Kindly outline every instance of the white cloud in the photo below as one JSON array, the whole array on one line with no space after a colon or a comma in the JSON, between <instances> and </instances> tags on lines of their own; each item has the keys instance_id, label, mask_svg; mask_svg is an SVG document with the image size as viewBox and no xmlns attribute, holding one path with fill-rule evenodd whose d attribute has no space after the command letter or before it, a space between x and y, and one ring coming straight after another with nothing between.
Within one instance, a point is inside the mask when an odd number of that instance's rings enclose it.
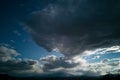
<instances>
[{"instance_id":1,"label":"white cloud","mask_svg":"<svg viewBox=\"0 0 120 80\"><path fill-rule=\"evenodd\" d=\"M104 48L100 48L93 50L88 50L84 51L81 55L82 57L86 57L92 55L96 55L98 56L94 57L94 59L97 58L101 58L97 55L102 55L107 54L120 52L120 46L111 46L113 47Z\"/></svg>"},{"instance_id":2,"label":"white cloud","mask_svg":"<svg viewBox=\"0 0 120 80\"><path fill-rule=\"evenodd\" d=\"M83 63L78 65L75 67L68 69L67 69L69 74L76 75L80 75L93 76L97 76L109 74L117 74L120 70L120 59L118 58L112 58L114 59L109 59L111 60L107 59L103 60L99 62L93 63L89 63L86 61L83 60L85 59L81 60L80 61L82 61ZM78 59L81 57L78 57L74 59ZM79 60L78 61L79 62Z\"/></svg>"},{"instance_id":3,"label":"white cloud","mask_svg":"<svg viewBox=\"0 0 120 80\"><path fill-rule=\"evenodd\" d=\"M86 65L87 63L87 61L80 56L76 56L72 58L73 62L78 63L82 66Z\"/></svg>"},{"instance_id":4,"label":"white cloud","mask_svg":"<svg viewBox=\"0 0 120 80\"><path fill-rule=\"evenodd\" d=\"M57 56L53 55L51 55L44 57L40 58L40 61L51 62L52 61L56 61L54 60L58 59Z\"/></svg>"},{"instance_id":5,"label":"white cloud","mask_svg":"<svg viewBox=\"0 0 120 80\"><path fill-rule=\"evenodd\" d=\"M0 46L0 60L5 61L12 59L17 56L20 55L17 51L16 53L16 50L2 46Z\"/></svg>"},{"instance_id":6,"label":"white cloud","mask_svg":"<svg viewBox=\"0 0 120 80\"><path fill-rule=\"evenodd\" d=\"M46 74L51 75L49 74L59 73L57 72L63 73L67 75L68 74L76 76L82 75L91 76L97 76L104 75L109 73L113 74L117 74L120 69L120 58L106 59L103 60L99 62L93 63L86 62L88 61L84 59L83 56L79 55L75 56L71 58L61 57L58 58L58 57L54 55L50 55L39 59L42 61L44 61L44 64L41 64L38 60L28 59L16 59L15 57L21 54L16 51L16 50L3 46L1 46L0 49L0 73L4 73L11 74L18 76L32 76L36 75L41 76L39 75L45 76ZM99 56L95 56L96 59L100 58Z\"/></svg>"}]
</instances>

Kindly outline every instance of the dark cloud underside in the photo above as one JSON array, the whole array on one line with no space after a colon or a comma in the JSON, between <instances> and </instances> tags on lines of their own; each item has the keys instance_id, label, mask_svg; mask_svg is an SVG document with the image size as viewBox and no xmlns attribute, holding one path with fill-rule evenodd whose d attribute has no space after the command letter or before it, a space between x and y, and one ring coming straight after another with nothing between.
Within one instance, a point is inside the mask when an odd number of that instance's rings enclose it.
<instances>
[{"instance_id":1,"label":"dark cloud underside","mask_svg":"<svg viewBox=\"0 0 120 80\"><path fill-rule=\"evenodd\" d=\"M15 75L18 76L24 76L25 73L25 76L29 76L30 74L35 75L33 74L35 71L34 66L39 63L38 62L37 60L28 59L24 59L24 60L20 58L18 60L16 57L17 55L21 55L20 54L16 52L16 50L2 46L0 46L0 74L7 74L15 76ZM39 71L41 69L39 66Z\"/></svg>"},{"instance_id":2,"label":"dark cloud underside","mask_svg":"<svg viewBox=\"0 0 120 80\"><path fill-rule=\"evenodd\" d=\"M35 41L41 46L42 46L48 50L49 51L50 51L55 48L58 48L60 52L61 52L65 55L70 56L78 54L86 50L89 50L99 48L108 47L116 45L120 45L120 20L120 1L118 0L57 0L56 3L48 5L46 8L40 11L36 11L25 20L24 23L28 28L30 31L30 33Z\"/></svg>"},{"instance_id":3,"label":"dark cloud underside","mask_svg":"<svg viewBox=\"0 0 120 80\"><path fill-rule=\"evenodd\" d=\"M72 68L80 64L78 63L76 63L71 60L66 59L62 57L60 58L56 58L58 57L54 56L50 55L52 56L48 56L44 58L39 59L44 62L45 62L43 70L45 71L49 71L49 70L62 67L63 68Z\"/></svg>"}]
</instances>

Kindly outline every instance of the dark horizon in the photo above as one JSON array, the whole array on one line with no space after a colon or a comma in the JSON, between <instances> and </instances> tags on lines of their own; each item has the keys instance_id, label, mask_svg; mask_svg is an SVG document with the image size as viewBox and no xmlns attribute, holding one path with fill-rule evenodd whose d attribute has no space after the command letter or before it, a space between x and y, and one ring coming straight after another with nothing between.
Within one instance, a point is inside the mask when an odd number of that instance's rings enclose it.
<instances>
[{"instance_id":1,"label":"dark horizon","mask_svg":"<svg viewBox=\"0 0 120 80\"><path fill-rule=\"evenodd\" d=\"M120 75L114 75L110 74L102 76L95 77L91 76L93 77L89 76L83 76L69 77L18 77L10 76L5 74L1 74L0 77L0 79L11 80L42 80L40 79L45 80L62 80L60 79L65 80L89 80L87 79L92 80L119 80L120 76Z\"/></svg>"}]
</instances>

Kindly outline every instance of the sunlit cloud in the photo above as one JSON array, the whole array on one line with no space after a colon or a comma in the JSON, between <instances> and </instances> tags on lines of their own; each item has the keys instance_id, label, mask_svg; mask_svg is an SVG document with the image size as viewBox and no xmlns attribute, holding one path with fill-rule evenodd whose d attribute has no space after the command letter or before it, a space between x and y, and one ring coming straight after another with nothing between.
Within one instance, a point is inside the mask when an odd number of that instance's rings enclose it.
<instances>
[{"instance_id":1,"label":"sunlit cloud","mask_svg":"<svg viewBox=\"0 0 120 80\"><path fill-rule=\"evenodd\" d=\"M100 54L104 54L115 53L120 52L120 46L111 46L113 47L104 48L100 48L93 50L87 50L82 53L82 56L88 56L96 54L99 55Z\"/></svg>"}]
</instances>

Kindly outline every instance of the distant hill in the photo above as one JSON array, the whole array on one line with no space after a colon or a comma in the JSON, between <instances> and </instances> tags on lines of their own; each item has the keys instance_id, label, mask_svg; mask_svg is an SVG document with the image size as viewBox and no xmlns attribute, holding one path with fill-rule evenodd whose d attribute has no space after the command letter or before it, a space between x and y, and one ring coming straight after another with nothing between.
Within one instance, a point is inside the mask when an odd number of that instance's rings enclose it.
<instances>
[{"instance_id":1,"label":"distant hill","mask_svg":"<svg viewBox=\"0 0 120 80\"><path fill-rule=\"evenodd\" d=\"M19 77L14 77L4 74L0 74L0 80L120 80L120 75L111 75L111 74L99 77L90 77L86 76L76 77L59 77L49 78L43 77L45 78L39 77L23 77L25 78Z\"/></svg>"}]
</instances>

